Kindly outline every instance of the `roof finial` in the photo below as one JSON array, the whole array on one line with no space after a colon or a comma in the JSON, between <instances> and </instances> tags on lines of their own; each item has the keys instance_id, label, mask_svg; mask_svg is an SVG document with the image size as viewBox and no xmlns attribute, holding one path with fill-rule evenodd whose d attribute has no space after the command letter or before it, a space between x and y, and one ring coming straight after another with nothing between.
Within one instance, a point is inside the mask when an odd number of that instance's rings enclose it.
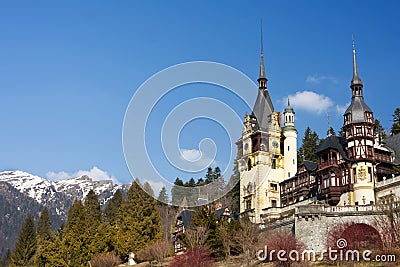
<instances>
[{"instance_id":1,"label":"roof finial","mask_svg":"<svg viewBox=\"0 0 400 267\"><path fill-rule=\"evenodd\" d=\"M358 71L356 57L356 52L354 39L354 35L352 35L352 44L353 62L353 77L351 83L351 85L360 84L362 84L362 82L358 75Z\"/></svg>"},{"instance_id":2,"label":"roof finial","mask_svg":"<svg viewBox=\"0 0 400 267\"><path fill-rule=\"evenodd\" d=\"M327 113L328 127L327 135L328 137L332 135L331 127L330 118L330 112L328 111Z\"/></svg>"},{"instance_id":3,"label":"roof finial","mask_svg":"<svg viewBox=\"0 0 400 267\"><path fill-rule=\"evenodd\" d=\"M263 41L262 23L262 18L261 20L260 29L261 30L260 35L261 33L261 39L260 37L261 43L261 51L260 55L261 53L260 68L260 72L259 79L262 78L266 78L265 75L264 58Z\"/></svg>"}]
</instances>

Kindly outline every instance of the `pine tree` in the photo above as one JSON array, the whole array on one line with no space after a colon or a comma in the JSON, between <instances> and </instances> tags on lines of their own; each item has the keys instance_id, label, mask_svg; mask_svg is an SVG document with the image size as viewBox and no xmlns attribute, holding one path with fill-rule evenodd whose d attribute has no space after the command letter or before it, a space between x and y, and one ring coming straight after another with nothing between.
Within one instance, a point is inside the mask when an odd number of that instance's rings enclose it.
<instances>
[{"instance_id":1,"label":"pine tree","mask_svg":"<svg viewBox=\"0 0 400 267\"><path fill-rule=\"evenodd\" d=\"M333 127L329 126L328 130L327 131L327 136L336 136L336 133Z\"/></svg>"},{"instance_id":2,"label":"pine tree","mask_svg":"<svg viewBox=\"0 0 400 267\"><path fill-rule=\"evenodd\" d=\"M122 193L120 189L118 189L114 194L113 196L107 205L106 210L105 208L105 213L107 220L107 221L110 225L114 225L116 221L123 199Z\"/></svg>"},{"instance_id":3,"label":"pine tree","mask_svg":"<svg viewBox=\"0 0 400 267\"><path fill-rule=\"evenodd\" d=\"M8 267L10 265L11 261L11 253L9 249L7 249L6 253L3 257L0 262L0 266L3 267Z\"/></svg>"},{"instance_id":4,"label":"pine tree","mask_svg":"<svg viewBox=\"0 0 400 267\"><path fill-rule=\"evenodd\" d=\"M132 184L127 193L127 198L123 201L119 215L120 224L119 229L119 237L116 246L117 254L124 260L126 260L130 252L137 252L152 242L161 239L162 235L161 230L160 215L156 200L148 195L141 187L138 180L135 180Z\"/></svg>"},{"instance_id":5,"label":"pine tree","mask_svg":"<svg viewBox=\"0 0 400 267\"><path fill-rule=\"evenodd\" d=\"M187 187L195 187L196 185L196 183L193 177L191 178L190 179L185 185Z\"/></svg>"},{"instance_id":6,"label":"pine tree","mask_svg":"<svg viewBox=\"0 0 400 267\"><path fill-rule=\"evenodd\" d=\"M396 108L393 114L392 115L393 119L393 123L391 129L391 135L395 135L399 133L400 133L400 108Z\"/></svg>"},{"instance_id":7,"label":"pine tree","mask_svg":"<svg viewBox=\"0 0 400 267\"><path fill-rule=\"evenodd\" d=\"M51 221L48 212L47 208L43 208L45 209L41 212L38 222L37 231L37 243L38 245L36 254L34 259L35 267L40 267L45 266L49 263L49 259L46 256L46 251L48 248L49 244L51 241Z\"/></svg>"},{"instance_id":8,"label":"pine tree","mask_svg":"<svg viewBox=\"0 0 400 267\"><path fill-rule=\"evenodd\" d=\"M91 259L91 255L89 255L89 251L87 247L87 236L86 230L87 226L86 217L86 212L85 208L80 200L75 200L68 213L68 217L65 226L63 234L62 243L62 248L61 250L65 253L64 257L69 266L81 266L85 265Z\"/></svg>"},{"instance_id":9,"label":"pine tree","mask_svg":"<svg viewBox=\"0 0 400 267\"><path fill-rule=\"evenodd\" d=\"M315 154L316 149L317 149L320 144L320 140L317 133L315 131L311 131L310 127L307 127L304 136L302 140L302 144L298 152L298 162L301 163L305 160L316 162L317 161L317 157Z\"/></svg>"},{"instance_id":10,"label":"pine tree","mask_svg":"<svg viewBox=\"0 0 400 267\"><path fill-rule=\"evenodd\" d=\"M376 137L378 138L379 142L379 143L384 139L386 138L386 134L385 130L378 119L375 119L374 124L374 132Z\"/></svg>"},{"instance_id":11,"label":"pine tree","mask_svg":"<svg viewBox=\"0 0 400 267\"><path fill-rule=\"evenodd\" d=\"M38 222L37 229L37 237L43 240L47 240L50 238L51 230L51 222L47 208L44 208L40 215Z\"/></svg>"},{"instance_id":12,"label":"pine tree","mask_svg":"<svg viewBox=\"0 0 400 267\"><path fill-rule=\"evenodd\" d=\"M160 191L157 200L162 203L166 203L167 204L169 200L168 198L168 194L166 189L165 186L163 186Z\"/></svg>"},{"instance_id":13,"label":"pine tree","mask_svg":"<svg viewBox=\"0 0 400 267\"><path fill-rule=\"evenodd\" d=\"M183 199L185 196L185 190L183 181L179 178L176 178L176 179L173 186L171 190L172 200L172 204L178 206L182 203Z\"/></svg>"},{"instance_id":14,"label":"pine tree","mask_svg":"<svg viewBox=\"0 0 400 267\"><path fill-rule=\"evenodd\" d=\"M143 190L147 193L153 197L155 197L154 191L150 184L151 183L145 182L143 185Z\"/></svg>"},{"instance_id":15,"label":"pine tree","mask_svg":"<svg viewBox=\"0 0 400 267\"><path fill-rule=\"evenodd\" d=\"M17 243L16 242L15 250L11 258L13 266L33 266L33 256L35 255L37 247L36 232L33 217L29 214L26 219L20 231Z\"/></svg>"},{"instance_id":16,"label":"pine tree","mask_svg":"<svg viewBox=\"0 0 400 267\"><path fill-rule=\"evenodd\" d=\"M85 219L86 217L86 229L85 233L86 239L84 242L85 243L85 247L88 251L89 260L95 255L103 252L107 250L107 243L105 238L106 232L106 228L103 219L99 200L97 196L91 189L85 199L84 207L86 212Z\"/></svg>"}]
</instances>

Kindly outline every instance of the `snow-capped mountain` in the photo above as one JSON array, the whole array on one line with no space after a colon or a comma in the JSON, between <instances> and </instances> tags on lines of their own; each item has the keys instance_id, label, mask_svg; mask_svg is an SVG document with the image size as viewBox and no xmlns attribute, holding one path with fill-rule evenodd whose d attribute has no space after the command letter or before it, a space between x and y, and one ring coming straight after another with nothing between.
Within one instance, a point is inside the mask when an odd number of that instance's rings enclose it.
<instances>
[{"instance_id":1,"label":"snow-capped mountain","mask_svg":"<svg viewBox=\"0 0 400 267\"><path fill-rule=\"evenodd\" d=\"M129 185L120 185L116 184L111 180L96 181L85 175L78 177L65 180L55 181L50 181L44 178L21 171L7 171L3 172L0 172L0 182L6 182L22 193L30 197L50 209L54 208L57 214L65 218L71 204L75 199L84 200L90 190L92 190L98 195L101 205L105 205L108 201L118 189L125 191L129 188Z\"/></svg>"},{"instance_id":2,"label":"snow-capped mountain","mask_svg":"<svg viewBox=\"0 0 400 267\"><path fill-rule=\"evenodd\" d=\"M32 215L37 219L40 213L45 207L48 209L52 224L53 229L58 229L67 218L68 212L74 200L78 199L83 201L91 189L98 195L102 208L119 188L124 193L128 190L130 185L119 185L110 180L96 181L85 175L78 177L65 180L55 181L50 181L44 178L21 171L5 171L0 173L0 258L5 253L7 248L13 248L17 239L19 231L23 222L28 214Z\"/></svg>"}]
</instances>

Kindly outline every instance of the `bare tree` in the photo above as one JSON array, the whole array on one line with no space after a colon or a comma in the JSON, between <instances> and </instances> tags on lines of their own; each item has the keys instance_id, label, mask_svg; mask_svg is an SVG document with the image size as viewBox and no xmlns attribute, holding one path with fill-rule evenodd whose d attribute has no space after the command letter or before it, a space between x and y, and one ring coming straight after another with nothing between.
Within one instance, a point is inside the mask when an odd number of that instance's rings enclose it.
<instances>
[{"instance_id":1,"label":"bare tree","mask_svg":"<svg viewBox=\"0 0 400 267\"><path fill-rule=\"evenodd\" d=\"M233 237L233 239L238 250L242 252L243 258L243 262L246 266L250 266L252 259L255 259L255 254L257 246L259 231L258 226L254 224L247 218L241 218L240 221L240 226L238 230Z\"/></svg>"},{"instance_id":2,"label":"bare tree","mask_svg":"<svg viewBox=\"0 0 400 267\"><path fill-rule=\"evenodd\" d=\"M400 202L394 200L396 199L388 197L385 202L380 204L379 208L382 212L382 214L377 216L374 221L374 227L377 229L381 236L383 248L387 251L391 251L394 252L400 250Z\"/></svg>"},{"instance_id":3,"label":"bare tree","mask_svg":"<svg viewBox=\"0 0 400 267\"><path fill-rule=\"evenodd\" d=\"M185 242L188 248L200 247L204 246L208 237L208 230L206 226L196 226L194 227L189 227L185 232Z\"/></svg>"}]
</instances>

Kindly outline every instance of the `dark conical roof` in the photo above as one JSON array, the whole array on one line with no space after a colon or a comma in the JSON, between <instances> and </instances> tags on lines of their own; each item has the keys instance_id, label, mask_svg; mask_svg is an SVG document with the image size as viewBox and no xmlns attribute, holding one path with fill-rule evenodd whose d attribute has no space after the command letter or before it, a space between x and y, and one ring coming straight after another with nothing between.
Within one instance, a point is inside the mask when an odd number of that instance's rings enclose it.
<instances>
[{"instance_id":1,"label":"dark conical roof","mask_svg":"<svg viewBox=\"0 0 400 267\"><path fill-rule=\"evenodd\" d=\"M269 118L274 111L274 108L271 99L267 90L262 91L258 89L258 95L254 106L252 115L256 117L258 126L259 129L265 131L268 129L268 124Z\"/></svg>"}]
</instances>

